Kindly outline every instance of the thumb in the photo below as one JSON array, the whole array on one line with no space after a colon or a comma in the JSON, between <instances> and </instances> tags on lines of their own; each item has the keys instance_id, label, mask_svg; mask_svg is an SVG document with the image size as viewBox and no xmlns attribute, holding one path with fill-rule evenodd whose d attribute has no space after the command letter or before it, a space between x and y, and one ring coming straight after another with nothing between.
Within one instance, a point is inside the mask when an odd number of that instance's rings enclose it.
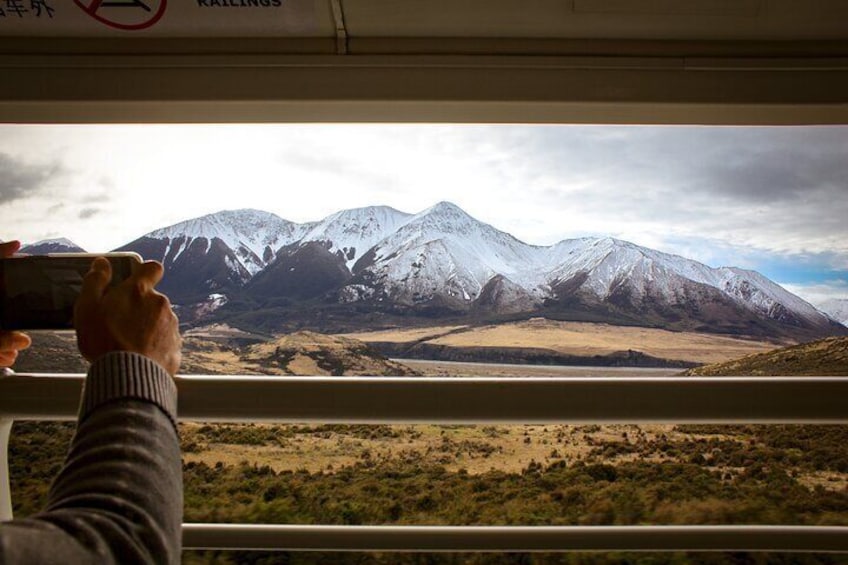
<instances>
[{"instance_id":1,"label":"thumb","mask_svg":"<svg viewBox=\"0 0 848 565\"><path fill-rule=\"evenodd\" d=\"M11 240L11 241L0 243L0 258L5 258L12 257L14 254L21 246L20 242L16 240Z\"/></svg>"}]
</instances>

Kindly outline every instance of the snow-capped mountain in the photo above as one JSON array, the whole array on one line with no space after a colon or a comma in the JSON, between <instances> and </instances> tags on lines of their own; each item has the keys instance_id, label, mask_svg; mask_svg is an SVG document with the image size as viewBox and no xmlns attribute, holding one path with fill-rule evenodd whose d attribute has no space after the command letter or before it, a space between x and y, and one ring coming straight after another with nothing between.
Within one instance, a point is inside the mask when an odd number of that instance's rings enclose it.
<instances>
[{"instance_id":1,"label":"snow-capped mountain","mask_svg":"<svg viewBox=\"0 0 848 565\"><path fill-rule=\"evenodd\" d=\"M553 247L552 252L562 264L544 276L553 294L563 294L559 289L564 286L568 293L582 292L598 300L620 303L624 300L634 307L657 304L679 308L690 306L702 308L706 299L715 306L724 299L729 299L737 305L771 320L799 327L812 326L826 327L829 323L813 306L758 273L732 267L712 268L698 262L611 238L566 240ZM720 295L696 299L695 295L703 295L709 288L719 291Z\"/></svg>"},{"instance_id":2,"label":"snow-capped mountain","mask_svg":"<svg viewBox=\"0 0 848 565\"><path fill-rule=\"evenodd\" d=\"M54 253L84 253L85 250L70 240L65 238L54 238L39 241L34 243L23 245L19 251L20 254L39 255Z\"/></svg>"},{"instance_id":3,"label":"snow-capped mountain","mask_svg":"<svg viewBox=\"0 0 848 565\"><path fill-rule=\"evenodd\" d=\"M829 299L819 304L819 310L820 310L842 324L848 327L848 299L835 299Z\"/></svg>"},{"instance_id":4,"label":"snow-capped mountain","mask_svg":"<svg viewBox=\"0 0 848 565\"><path fill-rule=\"evenodd\" d=\"M348 269L352 269L357 260L377 243L396 231L414 216L387 206L374 206L340 211L333 214L316 223L300 240L303 243L312 241L327 243L329 251L339 254L344 260Z\"/></svg>"},{"instance_id":5,"label":"snow-capped mountain","mask_svg":"<svg viewBox=\"0 0 848 565\"><path fill-rule=\"evenodd\" d=\"M251 309L288 308L308 302L308 309L334 309L332 316L357 316L356 312L375 311L421 315L479 316L524 314L743 334L816 336L844 332L844 328L806 302L756 272L731 267L713 268L698 262L610 238L569 239L548 247L529 245L472 217L452 203L442 202L415 215L382 206L344 210L313 223L297 224L268 213L248 209L209 215L155 231L121 248L138 251L145 257L163 260L167 272L161 288L180 304L203 302L210 294L224 294L229 303L215 315L237 310L240 296Z\"/></svg>"}]
</instances>

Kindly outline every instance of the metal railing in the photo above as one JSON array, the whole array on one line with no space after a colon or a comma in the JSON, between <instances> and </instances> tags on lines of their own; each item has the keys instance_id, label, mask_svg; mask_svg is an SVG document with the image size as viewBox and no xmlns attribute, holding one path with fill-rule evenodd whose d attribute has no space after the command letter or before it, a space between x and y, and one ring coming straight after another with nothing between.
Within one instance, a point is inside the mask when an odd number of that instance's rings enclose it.
<instances>
[{"instance_id":1,"label":"metal railing","mask_svg":"<svg viewBox=\"0 0 848 565\"><path fill-rule=\"evenodd\" d=\"M187 376L178 378L180 421L312 423L739 423L848 424L848 377L754 377L454 378ZM360 551L648 551L759 551L848 552L848 527L786 526L352 526L184 524L185 549L250 549ZM6 456L9 429L13 420L74 420L84 376L17 374L0 378L0 517L12 517Z\"/></svg>"}]
</instances>

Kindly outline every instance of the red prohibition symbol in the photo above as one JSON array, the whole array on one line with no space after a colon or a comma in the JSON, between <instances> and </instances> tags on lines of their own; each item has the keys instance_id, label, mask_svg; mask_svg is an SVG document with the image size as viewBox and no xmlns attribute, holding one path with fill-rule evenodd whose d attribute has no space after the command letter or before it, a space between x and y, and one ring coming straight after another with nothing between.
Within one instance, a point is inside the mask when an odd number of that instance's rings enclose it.
<instances>
[{"instance_id":1,"label":"red prohibition symbol","mask_svg":"<svg viewBox=\"0 0 848 565\"><path fill-rule=\"evenodd\" d=\"M146 29L156 24L163 16L167 6L167 0L158 0L158 7L154 7L157 0L73 0L76 5L97 21L113 28L130 31Z\"/></svg>"}]
</instances>

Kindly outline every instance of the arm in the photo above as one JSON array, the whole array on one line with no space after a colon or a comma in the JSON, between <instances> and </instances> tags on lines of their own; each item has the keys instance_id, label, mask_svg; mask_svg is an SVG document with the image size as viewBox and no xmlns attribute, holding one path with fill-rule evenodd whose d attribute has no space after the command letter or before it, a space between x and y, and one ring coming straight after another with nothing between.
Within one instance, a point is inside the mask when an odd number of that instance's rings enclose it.
<instances>
[{"instance_id":1,"label":"arm","mask_svg":"<svg viewBox=\"0 0 848 565\"><path fill-rule=\"evenodd\" d=\"M16 520L0 527L0 562L9 564L48 563L179 563L182 513L182 485L179 444L174 422L176 393L172 379L160 366L143 356L131 353L111 353L97 360L89 372L83 396L79 425L63 468L52 486L46 510L30 519Z\"/></svg>"},{"instance_id":2,"label":"arm","mask_svg":"<svg viewBox=\"0 0 848 565\"><path fill-rule=\"evenodd\" d=\"M106 289L111 276L107 261L97 261L87 277L77 307L76 325L81 353L93 362L85 385L76 433L66 463L52 486L46 510L30 519L18 520L0 526L0 563L179 563L181 546L182 478L178 437L176 430L176 390L171 376L179 366L179 333L167 299L152 290L161 275L161 265L149 263L112 292Z\"/></svg>"}]
</instances>

